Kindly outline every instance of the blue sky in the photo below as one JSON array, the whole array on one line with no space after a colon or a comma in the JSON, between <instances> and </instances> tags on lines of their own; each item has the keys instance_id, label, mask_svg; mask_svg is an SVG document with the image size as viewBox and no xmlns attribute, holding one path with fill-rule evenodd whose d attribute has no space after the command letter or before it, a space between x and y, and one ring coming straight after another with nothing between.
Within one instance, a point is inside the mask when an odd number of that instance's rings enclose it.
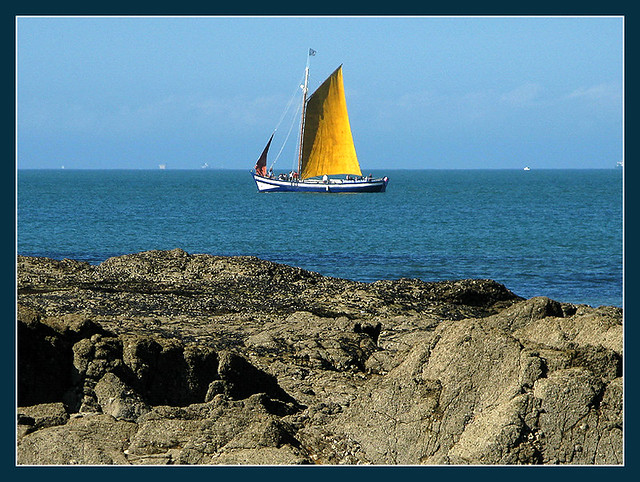
<instances>
[{"instance_id":1,"label":"blue sky","mask_svg":"<svg viewBox=\"0 0 640 482\"><path fill-rule=\"evenodd\" d=\"M362 169L437 168L611 168L622 159L623 99L623 19L619 17L199 17L191 18L23 17L17 19L17 168L120 168L153 169L164 163L168 169L197 169L205 163L214 168L251 169L302 80L308 47L318 52L311 60L311 90L342 63L351 126ZM296 126L274 167L288 171L295 163ZM270 161L278 154L294 116L283 119L272 145Z\"/></svg>"}]
</instances>

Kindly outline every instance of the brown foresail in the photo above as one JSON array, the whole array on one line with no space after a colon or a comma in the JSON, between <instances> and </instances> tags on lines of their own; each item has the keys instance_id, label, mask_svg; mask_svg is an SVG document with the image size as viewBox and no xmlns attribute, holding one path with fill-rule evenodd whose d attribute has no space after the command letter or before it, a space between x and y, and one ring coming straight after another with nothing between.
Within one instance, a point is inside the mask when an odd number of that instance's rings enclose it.
<instances>
[{"instance_id":1,"label":"brown foresail","mask_svg":"<svg viewBox=\"0 0 640 482\"><path fill-rule=\"evenodd\" d=\"M267 169L266 168L267 158L267 154L274 134L272 134L260 157L259 158L256 163L255 168L256 173L266 178Z\"/></svg>"}]
</instances>

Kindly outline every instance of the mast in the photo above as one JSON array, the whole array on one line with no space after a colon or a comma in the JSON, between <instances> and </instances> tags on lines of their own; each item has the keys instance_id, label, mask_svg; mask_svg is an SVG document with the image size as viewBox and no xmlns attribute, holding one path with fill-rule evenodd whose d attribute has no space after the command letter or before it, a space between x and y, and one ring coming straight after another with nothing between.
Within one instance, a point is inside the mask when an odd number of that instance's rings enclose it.
<instances>
[{"instance_id":1,"label":"mast","mask_svg":"<svg viewBox=\"0 0 640 482\"><path fill-rule=\"evenodd\" d=\"M303 89L302 110L301 118L300 137L299 147L298 164L298 179L300 179L301 173L301 169L303 146L303 137L305 118L306 101L307 97L310 59L311 56L315 56L316 51L312 49L309 49L305 71L305 77Z\"/></svg>"}]
</instances>

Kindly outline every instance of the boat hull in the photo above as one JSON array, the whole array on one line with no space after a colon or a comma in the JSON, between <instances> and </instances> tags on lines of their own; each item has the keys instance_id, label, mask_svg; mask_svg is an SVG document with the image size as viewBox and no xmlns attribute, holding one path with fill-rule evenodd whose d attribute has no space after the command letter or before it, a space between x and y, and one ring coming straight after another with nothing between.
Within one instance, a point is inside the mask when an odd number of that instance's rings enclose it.
<instances>
[{"instance_id":1,"label":"boat hull","mask_svg":"<svg viewBox=\"0 0 640 482\"><path fill-rule=\"evenodd\" d=\"M285 180L281 180L265 177L252 173L255 182L259 192L306 192L329 193L348 193L371 192L385 192L388 181L387 176L381 179L363 180L351 180L331 179L327 182L316 180L291 181Z\"/></svg>"}]
</instances>

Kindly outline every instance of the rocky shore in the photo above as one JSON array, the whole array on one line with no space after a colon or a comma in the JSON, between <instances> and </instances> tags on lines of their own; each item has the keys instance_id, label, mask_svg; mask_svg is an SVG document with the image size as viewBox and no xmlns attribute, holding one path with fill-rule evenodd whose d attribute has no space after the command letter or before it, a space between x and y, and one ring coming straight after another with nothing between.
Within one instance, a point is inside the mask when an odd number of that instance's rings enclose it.
<instances>
[{"instance_id":1,"label":"rocky shore","mask_svg":"<svg viewBox=\"0 0 640 482\"><path fill-rule=\"evenodd\" d=\"M275 465L310 464L599 464L623 464L622 309L614 307L593 307L556 302L543 296L524 300L491 279L428 282L412 279L363 283L329 277L251 257L194 256L178 249L170 251L151 251L108 259L97 267L80 261L17 257L18 308L17 463L30 465L175 464Z\"/></svg>"}]
</instances>

